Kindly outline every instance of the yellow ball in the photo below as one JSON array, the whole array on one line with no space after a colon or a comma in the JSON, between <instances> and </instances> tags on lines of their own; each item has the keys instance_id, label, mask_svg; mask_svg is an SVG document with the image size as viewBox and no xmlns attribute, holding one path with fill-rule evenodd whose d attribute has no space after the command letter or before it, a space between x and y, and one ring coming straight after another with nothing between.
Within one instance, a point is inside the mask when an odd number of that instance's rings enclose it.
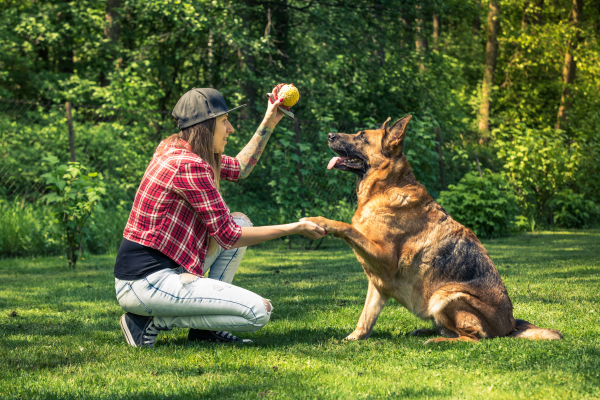
<instances>
[{"instance_id":1,"label":"yellow ball","mask_svg":"<svg viewBox=\"0 0 600 400\"><path fill-rule=\"evenodd\" d=\"M278 94L278 98L284 98L283 105L287 107L292 107L298 102L299 98L299 92L297 88L292 84L288 85L284 85L280 90Z\"/></svg>"}]
</instances>

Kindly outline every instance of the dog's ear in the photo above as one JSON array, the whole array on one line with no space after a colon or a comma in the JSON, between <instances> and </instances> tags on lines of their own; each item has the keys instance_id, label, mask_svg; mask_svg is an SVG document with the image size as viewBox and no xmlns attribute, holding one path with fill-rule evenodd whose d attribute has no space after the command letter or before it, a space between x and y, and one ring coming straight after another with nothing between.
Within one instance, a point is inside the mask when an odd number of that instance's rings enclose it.
<instances>
[{"instance_id":1,"label":"dog's ear","mask_svg":"<svg viewBox=\"0 0 600 400\"><path fill-rule=\"evenodd\" d=\"M406 128L408 123L412 117L412 115L408 115L398 120L389 128L387 123L390 119L389 117L381 128L385 130L382 140L382 150L385 156L392 157L399 155L402 151L402 145L406 132Z\"/></svg>"},{"instance_id":2,"label":"dog's ear","mask_svg":"<svg viewBox=\"0 0 600 400\"><path fill-rule=\"evenodd\" d=\"M389 122L391 119L391 117L388 117L384 123L382 125L381 129L386 130L389 128Z\"/></svg>"}]
</instances>

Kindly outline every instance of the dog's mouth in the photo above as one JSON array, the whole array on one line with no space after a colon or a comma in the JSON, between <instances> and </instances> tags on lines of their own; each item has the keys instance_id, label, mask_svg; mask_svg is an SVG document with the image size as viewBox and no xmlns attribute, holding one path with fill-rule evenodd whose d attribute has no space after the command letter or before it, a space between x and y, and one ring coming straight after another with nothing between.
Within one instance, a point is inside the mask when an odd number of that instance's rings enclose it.
<instances>
[{"instance_id":1,"label":"dog's mouth","mask_svg":"<svg viewBox=\"0 0 600 400\"><path fill-rule=\"evenodd\" d=\"M366 169L363 161L358 158L347 157L341 156L336 156L331 159L328 164L327 169L336 169L348 171L363 175Z\"/></svg>"}]
</instances>

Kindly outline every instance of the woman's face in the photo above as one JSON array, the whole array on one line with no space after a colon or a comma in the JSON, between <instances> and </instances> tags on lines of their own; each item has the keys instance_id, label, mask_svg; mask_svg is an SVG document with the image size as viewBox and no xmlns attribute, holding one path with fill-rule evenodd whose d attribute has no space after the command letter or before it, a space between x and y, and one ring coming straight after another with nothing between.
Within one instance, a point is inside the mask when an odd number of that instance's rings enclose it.
<instances>
[{"instance_id":1,"label":"woman's face","mask_svg":"<svg viewBox=\"0 0 600 400\"><path fill-rule=\"evenodd\" d=\"M213 142L214 153L218 153L222 154L227 143L227 139L230 134L234 133L234 128L228 120L228 114L226 114L216 118L216 122L214 135Z\"/></svg>"}]
</instances>

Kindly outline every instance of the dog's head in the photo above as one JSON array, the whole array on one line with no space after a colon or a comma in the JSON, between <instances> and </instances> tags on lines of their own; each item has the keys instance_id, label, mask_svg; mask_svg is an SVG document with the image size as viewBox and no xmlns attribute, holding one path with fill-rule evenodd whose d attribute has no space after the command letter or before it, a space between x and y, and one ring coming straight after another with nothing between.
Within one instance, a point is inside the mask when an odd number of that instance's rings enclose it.
<instances>
[{"instance_id":1,"label":"dog's head","mask_svg":"<svg viewBox=\"0 0 600 400\"><path fill-rule=\"evenodd\" d=\"M407 125L412 116L410 115L398 120L390 126L388 118L380 129L359 131L357 134L329 133L328 138L330 148L340 155L331 159L328 165L328 170L333 168L355 173L361 177L368 175L370 171L380 169L386 166L393 165L403 157L402 149Z\"/></svg>"}]
</instances>

